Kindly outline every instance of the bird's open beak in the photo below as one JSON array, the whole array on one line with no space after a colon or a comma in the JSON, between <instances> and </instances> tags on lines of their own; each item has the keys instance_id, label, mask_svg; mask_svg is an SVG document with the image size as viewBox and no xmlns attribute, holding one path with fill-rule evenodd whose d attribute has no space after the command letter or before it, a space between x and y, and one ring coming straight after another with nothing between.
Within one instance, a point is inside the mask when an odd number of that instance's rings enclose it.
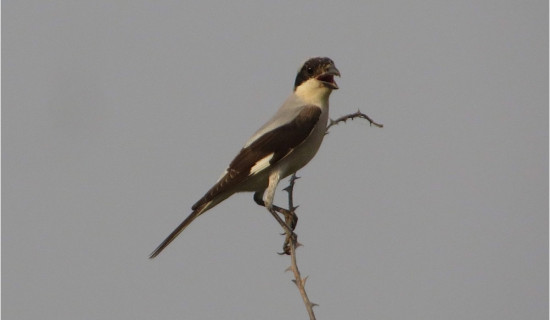
<instances>
[{"instance_id":1,"label":"bird's open beak","mask_svg":"<svg viewBox=\"0 0 550 320\"><path fill-rule=\"evenodd\" d=\"M333 89L337 89L339 88L335 81L334 80L334 76L336 76L340 77L340 73L338 69L333 65L331 65L324 73L317 77L317 80L321 81L323 84L329 88Z\"/></svg>"}]
</instances>

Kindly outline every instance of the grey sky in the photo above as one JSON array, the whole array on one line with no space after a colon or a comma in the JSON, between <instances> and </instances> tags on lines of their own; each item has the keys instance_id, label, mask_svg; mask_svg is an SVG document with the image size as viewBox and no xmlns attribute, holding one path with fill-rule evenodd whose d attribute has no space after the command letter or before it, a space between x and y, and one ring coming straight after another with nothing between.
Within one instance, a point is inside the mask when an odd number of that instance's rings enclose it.
<instances>
[{"instance_id":1,"label":"grey sky","mask_svg":"<svg viewBox=\"0 0 550 320\"><path fill-rule=\"evenodd\" d=\"M290 92L298 65L309 56L330 56L343 74L331 99L332 118L360 109L386 126L381 130L359 120L332 128L316 158L299 173L295 196L300 208L298 261L303 274L310 276L306 287L320 319L548 319L548 1L464 1L276 2L98 1L3 1L3 117L2 314L5 319L303 319L308 317L289 273L284 273L289 258L277 255L283 241L278 224L246 194L238 194L195 221L165 252L152 262L146 257L189 212L190 206L209 188L246 140L277 109ZM275 202L285 203L281 192Z\"/></svg>"}]
</instances>

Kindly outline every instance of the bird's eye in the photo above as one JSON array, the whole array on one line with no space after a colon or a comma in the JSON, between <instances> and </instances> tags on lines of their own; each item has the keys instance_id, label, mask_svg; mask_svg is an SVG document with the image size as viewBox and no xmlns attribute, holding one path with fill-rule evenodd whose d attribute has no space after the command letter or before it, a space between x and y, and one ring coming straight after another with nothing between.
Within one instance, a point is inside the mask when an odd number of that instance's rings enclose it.
<instances>
[{"instance_id":1,"label":"bird's eye","mask_svg":"<svg viewBox=\"0 0 550 320\"><path fill-rule=\"evenodd\" d=\"M314 72L313 67L309 66L307 66L306 71L310 76L313 75Z\"/></svg>"}]
</instances>

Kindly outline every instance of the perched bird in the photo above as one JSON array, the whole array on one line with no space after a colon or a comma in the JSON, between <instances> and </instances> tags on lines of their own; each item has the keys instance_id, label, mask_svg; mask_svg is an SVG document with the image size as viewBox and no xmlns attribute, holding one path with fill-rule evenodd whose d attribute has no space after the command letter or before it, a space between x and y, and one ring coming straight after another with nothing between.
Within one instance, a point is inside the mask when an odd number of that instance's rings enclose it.
<instances>
[{"instance_id":1,"label":"perched bird","mask_svg":"<svg viewBox=\"0 0 550 320\"><path fill-rule=\"evenodd\" d=\"M329 118L329 97L332 91L339 88L334 80L334 76L341 76L332 59L324 57L315 57L307 60L301 66L295 79L294 90L271 119L267 122L247 141L221 177L207 193L192 206L192 213L151 253L150 258L154 258L180 234L192 221L205 212L237 192L255 192L254 200L271 211L276 188L280 180L294 173L306 165L318 151L326 131L327 122Z\"/></svg>"}]
</instances>

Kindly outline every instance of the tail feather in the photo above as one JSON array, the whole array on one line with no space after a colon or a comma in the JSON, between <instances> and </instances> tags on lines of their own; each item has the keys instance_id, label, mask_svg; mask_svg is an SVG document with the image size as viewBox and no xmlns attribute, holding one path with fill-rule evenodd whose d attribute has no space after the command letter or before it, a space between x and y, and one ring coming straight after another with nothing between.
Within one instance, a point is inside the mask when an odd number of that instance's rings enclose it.
<instances>
[{"instance_id":1,"label":"tail feather","mask_svg":"<svg viewBox=\"0 0 550 320\"><path fill-rule=\"evenodd\" d=\"M195 219L203 213L208 207L210 203L206 203L201 206L193 211L184 221L180 223L176 229L172 231L164 241L150 254L149 258L152 259L159 255L185 228Z\"/></svg>"}]
</instances>

